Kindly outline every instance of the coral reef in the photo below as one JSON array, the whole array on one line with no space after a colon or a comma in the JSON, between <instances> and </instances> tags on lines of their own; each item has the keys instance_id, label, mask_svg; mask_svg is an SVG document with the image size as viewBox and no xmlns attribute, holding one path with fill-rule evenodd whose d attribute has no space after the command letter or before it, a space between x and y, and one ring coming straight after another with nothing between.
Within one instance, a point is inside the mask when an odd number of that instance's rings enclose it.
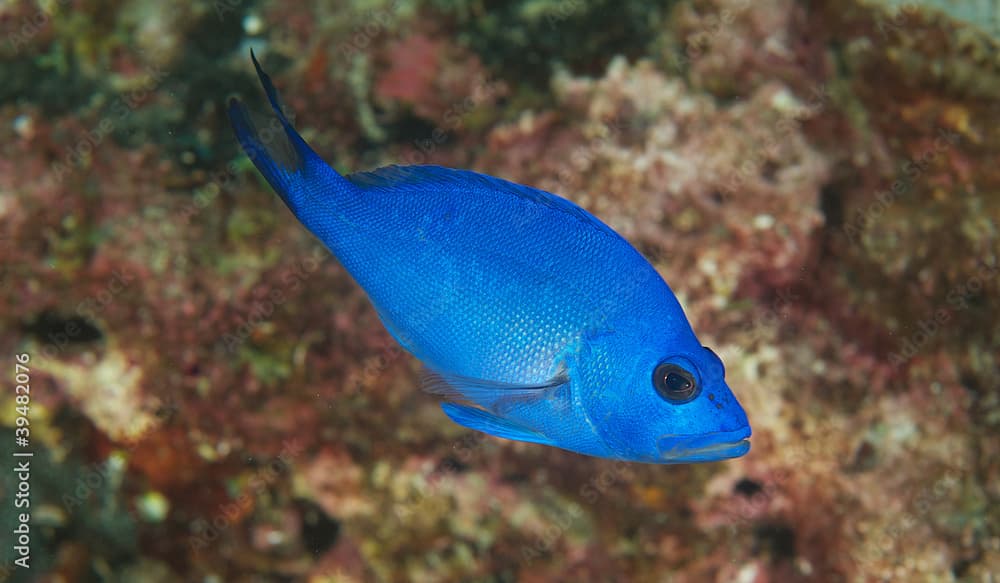
<instances>
[{"instance_id":1,"label":"coral reef","mask_svg":"<svg viewBox=\"0 0 1000 583\"><path fill-rule=\"evenodd\" d=\"M182 1L169 9L144 0L17 3L0 6L0 74L0 316L2 352L31 354L33 580L45 581L987 581L1000 569L998 308L1000 89L997 35L924 3L685 0L670 3L546 1L508 3L382 0L305 4ZM467 167L557 192L588 208L638 246L676 291L702 340L719 352L755 430L749 455L719 464L667 467L622 464L486 437L445 422L433 399L417 392L417 364L392 342L362 294L328 252L299 227L237 149L220 109L235 91L259 99L246 57L250 46L263 58L304 136L340 170L359 170L386 163L430 163ZM0 482L2 528L12 524L14 481L7 472ZM13 428L14 393L0 394L0 424ZM22 578L5 546L0 581Z\"/></svg>"}]
</instances>

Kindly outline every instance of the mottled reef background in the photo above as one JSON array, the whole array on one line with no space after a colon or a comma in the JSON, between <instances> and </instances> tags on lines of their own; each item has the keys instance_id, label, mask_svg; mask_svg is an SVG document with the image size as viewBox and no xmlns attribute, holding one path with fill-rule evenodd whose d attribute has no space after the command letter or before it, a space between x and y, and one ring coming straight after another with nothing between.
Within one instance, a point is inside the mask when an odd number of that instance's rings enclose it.
<instances>
[{"instance_id":1,"label":"mottled reef background","mask_svg":"<svg viewBox=\"0 0 1000 583\"><path fill-rule=\"evenodd\" d=\"M51 0L0 3L0 370L2 581L496 581L784 582L793 581L995 581L1000 568L1000 238L1000 3L993 1L890 3L835 0L522 1L368 0L297 3L258 1ZM393 345L359 288L285 209L238 149L221 107L236 92L264 108L248 57L252 46L271 72L306 139L341 171L421 161L470 168L559 192L595 212L639 247L677 291L702 341L718 349L754 426L753 450L739 461L675 467L614 464L549 448L481 437L446 421L433 399L416 390L417 364ZM14 353L31 354L32 570L12 569Z\"/></svg>"}]
</instances>

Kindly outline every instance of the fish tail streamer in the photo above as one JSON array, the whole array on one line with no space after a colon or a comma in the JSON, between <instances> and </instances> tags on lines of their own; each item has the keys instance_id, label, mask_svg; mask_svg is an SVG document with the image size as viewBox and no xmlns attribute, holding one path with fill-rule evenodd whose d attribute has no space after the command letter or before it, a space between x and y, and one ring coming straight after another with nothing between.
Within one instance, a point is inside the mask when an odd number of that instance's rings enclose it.
<instances>
[{"instance_id":1,"label":"fish tail streamer","mask_svg":"<svg viewBox=\"0 0 1000 583\"><path fill-rule=\"evenodd\" d=\"M324 162L295 130L282 108L278 94L271 81L251 51L251 55L257 74L269 101L273 114L269 116L262 116L250 112L242 101L236 98L229 99L228 116L241 146L253 163L290 209L301 218L302 211L311 203L327 203L329 196L344 196L356 191L357 187ZM309 200L315 196L320 200Z\"/></svg>"}]
</instances>

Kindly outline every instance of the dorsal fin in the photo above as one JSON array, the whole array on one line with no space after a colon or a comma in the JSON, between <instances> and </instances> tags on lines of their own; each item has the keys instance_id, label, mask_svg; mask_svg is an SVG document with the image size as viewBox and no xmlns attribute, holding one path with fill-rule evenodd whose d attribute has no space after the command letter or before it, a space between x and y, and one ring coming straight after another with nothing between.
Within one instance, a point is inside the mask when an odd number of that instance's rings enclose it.
<instances>
[{"instance_id":1,"label":"dorsal fin","mask_svg":"<svg viewBox=\"0 0 1000 583\"><path fill-rule=\"evenodd\" d=\"M370 171L354 173L346 176L349 181L362 188L383 189L394 189L403 186L429 186L438 185L463 188L473 192L478 189L502 192L570 216L616 239L622 237L589 212L569 200L545 191L472 171L460 170L433 165L400 166L392 165Z\"/></svg>"}]
</instances>

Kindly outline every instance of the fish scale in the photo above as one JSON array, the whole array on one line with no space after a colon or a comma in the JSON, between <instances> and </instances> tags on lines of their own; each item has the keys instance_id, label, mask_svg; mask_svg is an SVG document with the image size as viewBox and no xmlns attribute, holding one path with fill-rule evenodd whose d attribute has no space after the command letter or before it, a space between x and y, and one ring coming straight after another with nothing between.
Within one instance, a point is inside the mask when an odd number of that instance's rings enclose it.
<instances>
[{"instance_id":1,"label":"fish scale","mask_svg":"<svg viewBox=\"0 0 1000 583\"><path fill-rule=\"evenodd\" d=\"M746 416L724 380L724 368L716 355L699 344L674 294L647 260L619 234L582 208L551 193L474 172L433 166L392 166L344 176L322 161L296 132L282 110L275 89L257 61L252 58L272 108L273 118L263 130L238 99L230 102L228 113L241 146L298 220L332 251L368 296L392 337L428 367L425 389L444 398L443 411L455 422L499 437L553 446L589 455L650 463L676 463L708 461L743 455L749 448L750 428Z\"/></svg>"},{"instance_id":2,"label":"fish scale","mask_svg":"<svg viewBox=\"0 0 1000 583\"><path fill-rule=\"evenodd\" d=\"M433 183L427 186L408 184L396 192L364 185L359 195L368 204L344 211L349 223L370 225L365 229L339 229L319 235L340 256L346 256L345 266L367 293L390 329L406 330L415 355L434 368L446 369L465 376L526 383L541 382L551 376L554 357L573 339L598 320L594 308L612 290L608 282L577 271L575 265L552 257L575 256L592 263L607 260L597 255L587 258L585 252L597 248L575 218L543 206L543 210L554 215L548 220L523 221L503 231L491 227L491 215L525 212L521 207L535 205L514 197L476 191L459 193L471 204L453 211L453 219L434 230L435 238L413 229L414 217L425 216L456 193ZM478 234L471 242L454 232L469 230ZM455 355L450 347L457 342L468 348ZM501 356L516 363L513 368L501 366ZM419 321L436 323L434 327L418 326ZM569 223L570 229L560 229L560 223ZM399 282L408 282L401 291Z\"/></svg>"}]
</instances>

